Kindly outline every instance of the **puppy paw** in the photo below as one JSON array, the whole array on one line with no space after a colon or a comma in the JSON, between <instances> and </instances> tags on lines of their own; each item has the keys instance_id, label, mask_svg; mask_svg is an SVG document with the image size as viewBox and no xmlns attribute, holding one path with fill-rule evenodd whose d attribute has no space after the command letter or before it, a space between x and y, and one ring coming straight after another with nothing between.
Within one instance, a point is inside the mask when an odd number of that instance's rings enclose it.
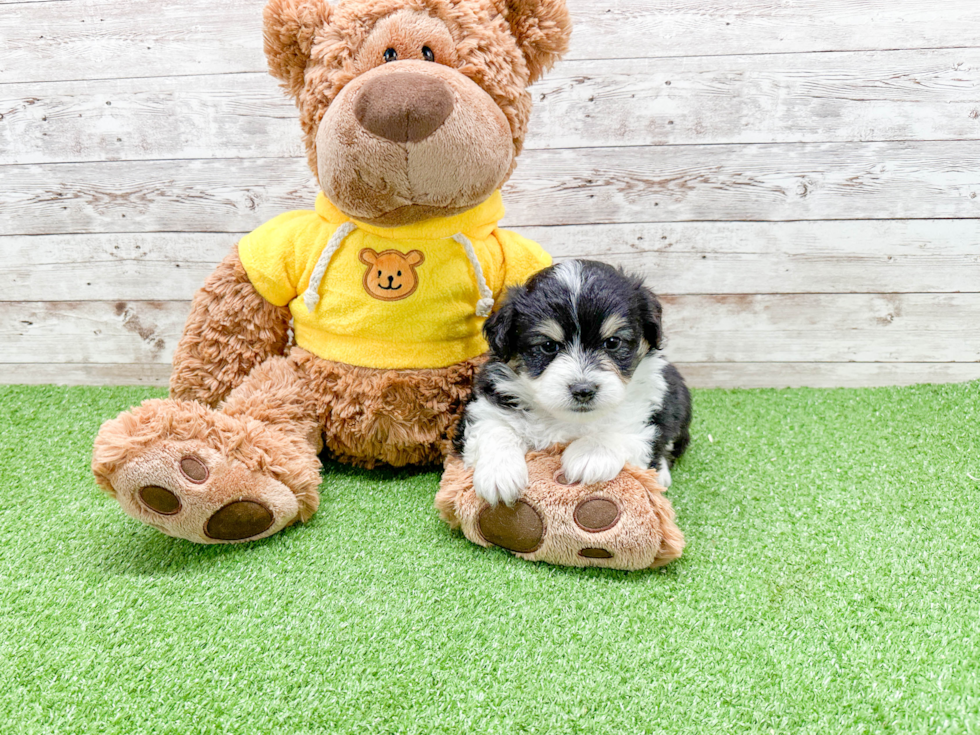
<instances>
[{"instance_id":1,"label":"puppy paw","mask_svg":"<svg viewBox=\"0 0 980 735\"><path fill-rule=\"evenodd\" d=\"M659 461L657 472L657 478L659 483L665 488L669 488L672 481L670 470L666 459L662 458Z\"/></svg>"},{"instance_id":2,"label":"puppy paw","mask_svg":"<svg viewBox=\"0 0 980 735\"><path fill-rule=\"evenodd\" d=\"M477 462L474 472L473 484L476 494L492 506L501 502L512 506L527 486L529 479L527 466L524 456L515 454L514 456L502 456L485 459Z\"/></svg>"},{"instance_id":3,"label":"puppy paw","mask_svg":"<svg viewBox=\"0 0 980 735\"><path fill-rule=\"evenodd\" d=\"M609 481L617 477L623 469L625 462L622 458L608 448L592 440L585 440L579 439L571 443L564 451L562 457L562 470L567 482L574 483L592 484Z\"/></svg>"}]
</instances>

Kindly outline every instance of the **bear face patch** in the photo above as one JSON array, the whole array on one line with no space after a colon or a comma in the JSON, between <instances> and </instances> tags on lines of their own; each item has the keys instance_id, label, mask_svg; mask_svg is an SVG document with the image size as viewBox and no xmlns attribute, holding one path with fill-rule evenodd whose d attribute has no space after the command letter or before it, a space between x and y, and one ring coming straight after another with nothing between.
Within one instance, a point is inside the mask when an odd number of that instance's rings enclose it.
<instances>
[{"instance_id":1,"label":"bear face patch","mask_svg":"<svg viewBox=\"0 0 980 735\"><path fill-rule=\"evenodd\" d=\"M364 275L363 284L365 291L374 298L385 301L394 301L406 298L416 291L418 285L418 275L415 269L424 262L424 254L418 250L413 250L406 253L391 249L379 253L370 248L364 248L359 253L359 260L368 267Z\"/></svg>"}]
</instances>

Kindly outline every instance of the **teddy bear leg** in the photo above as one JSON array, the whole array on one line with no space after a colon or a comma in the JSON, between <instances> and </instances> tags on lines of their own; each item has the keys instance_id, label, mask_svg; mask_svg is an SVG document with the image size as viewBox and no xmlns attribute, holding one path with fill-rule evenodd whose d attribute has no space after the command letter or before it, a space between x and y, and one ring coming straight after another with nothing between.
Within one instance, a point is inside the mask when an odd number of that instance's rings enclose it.
<instances>
[{"instance_id":1,"label":"teddy bear leg","mask_svg":"<svg viewBox=\"0 0 980 735\"><path fill-rule=\"evenodd\" d=\"M315 406L304 389L302 373L288 358L275 357L257 367L216 412L194 401L152 400L104 424L96 440L92 468L100 485L116 498L125 512L171 536L203 543L227 543L264 538L297 521L305 521L316 510L319 500L320 465L317 456L319 441Z\"/></svg>"},{"instance_id":2,"label":"teddy bear leg","mask_svg":"<svg viewBox=\"0 0 980 735\"><path fill-rule=\"evenodd\" d=\"M309 377L308 390L322 400L321 424L324 428L326 448L332 456L341 461L370 469L380 464L395 466L435 464L441 462L450 449L449 439L470 394L474 372L486 360L482 356L439 369L392 370L357 367L318 358L295 347L293 353Z\"/></svg>"}]
</instances>

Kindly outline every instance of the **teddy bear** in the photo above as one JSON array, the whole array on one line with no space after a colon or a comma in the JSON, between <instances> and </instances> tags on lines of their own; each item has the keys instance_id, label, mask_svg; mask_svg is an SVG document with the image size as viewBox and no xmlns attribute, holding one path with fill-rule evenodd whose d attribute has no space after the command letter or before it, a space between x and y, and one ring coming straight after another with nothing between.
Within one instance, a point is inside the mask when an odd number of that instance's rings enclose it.
<instances>
[{"instance_id":1,"label":"teddy bear","mask_svg":"<svg viewBox=\"0 0 980 735\"><path fill-rule=\"evenodd\" d=\"M358 466L426 464L442 461L487 346L480 328L504 290L552 262L540 245L496 226L504 213L500 189L515 168L532 108L528 88L566 50L571 28L564 0L338 0L271 0L264 10L264 42L270 70L297 104L309 164L321 187L312 211L284 212L241 239L198 291L174 356L169 398L149 400L102 425L95 442L92 467L97 481L129 515L168 535L202 543L233 543L264 538L312 515L319 505L320 452Z\"/></svg>"}]
</instances>

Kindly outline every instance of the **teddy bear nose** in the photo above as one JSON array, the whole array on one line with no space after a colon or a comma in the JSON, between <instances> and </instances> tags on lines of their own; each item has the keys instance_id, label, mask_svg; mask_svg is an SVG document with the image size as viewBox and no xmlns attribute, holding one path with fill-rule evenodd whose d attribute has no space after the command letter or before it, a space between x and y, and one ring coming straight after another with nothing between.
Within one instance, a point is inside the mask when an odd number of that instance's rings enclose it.
<instances>
[{"instance_id":1,"label":"teddy bear nose","mask_svg":"<svg viewBox=\"0 0 980 735\"><path fill-rule=\"evenodd\" d=\"M444 81L421 73L411 72L395 72L376 77L365 83L359 91L354 106L354 112L357 120L366 130L378 136L397 143L416 142L423 140L436 131L452 113L454 105L454 95L451 88Z\"/></svg>"}]
</instances>

